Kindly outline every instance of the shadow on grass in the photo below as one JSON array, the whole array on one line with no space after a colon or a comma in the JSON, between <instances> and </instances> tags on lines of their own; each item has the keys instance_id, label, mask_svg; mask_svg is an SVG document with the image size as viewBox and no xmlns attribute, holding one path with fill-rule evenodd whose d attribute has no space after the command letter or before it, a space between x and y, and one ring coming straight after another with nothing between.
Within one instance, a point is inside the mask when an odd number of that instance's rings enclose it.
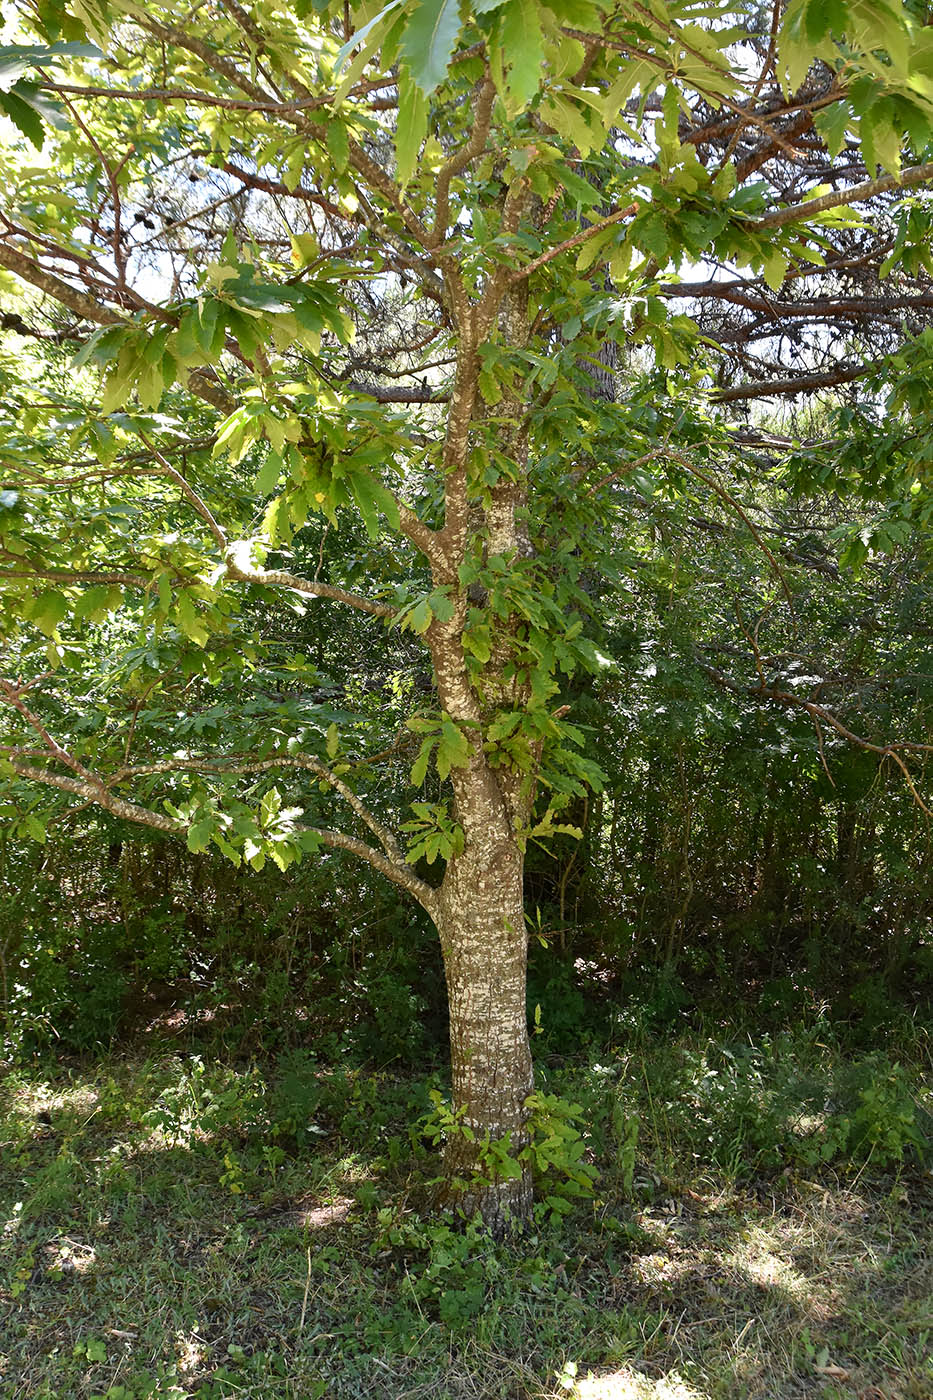
<instances>
[{"instance_id":1,"label":"shadow on grass","mask_svg":"<svg viewBox=\"0 0 933 1400\"><path fill-rule=\"evenodd\" d=\"M603 1173L600 1201L583 1203L558 1227L548 1225L510 1249L420 1218L410 1204L429 1163L415 1156L406 1129L427 1089L296 1062L272 1075L253 1067L214 1069L178 1056L141 1064L110 1062L60 1080L8 1082L0 1136L0 1390L5 1400L143 1400L147 1396L213 1400L350 1400L366 1396L402 1400L799 1400L928 1400L933 1393L929 1178L919 1173L893 1180L776 1177L756 1190L709 1178L683 1179L624 1202L611 1164ZM302 1103L314 1116L315 1135L287 1116Z\"/></svg>"}]
</instances>

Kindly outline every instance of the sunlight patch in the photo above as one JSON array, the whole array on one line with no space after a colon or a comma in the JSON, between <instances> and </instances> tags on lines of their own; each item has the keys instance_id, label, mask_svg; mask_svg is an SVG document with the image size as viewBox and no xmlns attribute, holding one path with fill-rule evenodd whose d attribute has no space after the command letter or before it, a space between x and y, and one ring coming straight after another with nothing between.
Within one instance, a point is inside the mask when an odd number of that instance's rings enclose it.
<instances>
[{"instance_id":1,"label":"sunlight patch","mask_svg":"<svg viewBox=\"0 0 933 1400\"><path fill-rule=\"evenodd\" d=\"M175 1347L179 1371L186 1376L191 1376L198 1372L204 1364L208 1353L208 1349L204 1340L199 1334L199 1330L196 1326L191 1332L177 1332L175 1338Z\"/></svg>"},{"instance_id":2,"label":"sunlight patch","mask_svg":"<svg viewBox=\"0 0 933 1400\"><path fill-rule=\"evenodd\" d=\"M352 1199L344 1197L335 1197L329 1202L313 1207L305 1208L296 1213L298 1223L310 1229L321 1229L332 1225L344 1223L354 1203Z\"/></svg>"},{"instance_id":3,"label":"sunlight patch","mask_svg":"<svg viewBox=\"0 0 933 1400\"><path fill-rule=\"evenodd\" d=\"M581 1380L574 1380L575 1368L570 1364L561 1378L561 1384L572 1400L709 1400L708 1395L687 1384L673 1371L664 1377L653 1379L628 1367L598 1376L589 1372Z\"/></svg>"}]
</instances>

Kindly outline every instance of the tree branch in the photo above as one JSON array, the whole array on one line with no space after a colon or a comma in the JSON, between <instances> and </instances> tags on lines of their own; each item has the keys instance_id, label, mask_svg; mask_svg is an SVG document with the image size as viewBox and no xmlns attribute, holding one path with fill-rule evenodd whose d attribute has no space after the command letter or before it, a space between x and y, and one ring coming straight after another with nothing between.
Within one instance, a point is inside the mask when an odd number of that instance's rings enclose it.
<instances>
[{"instance_id":1,"label":"tree branch","mask_svg":"<svg viewBox=\"0 0 933 1400\"><path fill-rule=\"evenodd\" d=\"M305 594L324 597L343 602L359 610L375 616L393 617L395 610L348 591L281 571L270 571L251 565L248 556L249 544L244 541L230 542L208 506L190 484L140 432L142 438L159 467L148 469L151 474L164 475L174 482L199 516L205 521L226 565L228 576L240 581L268 586L280 586Z\"/></svg>"},{"instance_id":2,"label":"tree branch","mask_svg":"<svg viewBox=\"0 0 933 1400\"><path fill-rule=\"evenodd\" d=\"M323 844L333 849L347 851L363 859L397 885L407 890L422 906L433 920L437 914L437 896L432 887L421 881L410 867L400 868L379 852L365 843L345 834L324 829L304 828L317 836Z\"/></svg>"},{"instance_id":3,"label":"tree branch","mask_svg":"<svg viewBox=\"0 0 933 1400\"><path fill-rule=\"evenodd\" d=\"M271 587L282 587L305 595L321 597L341 602L372 616L390 618L395 615L396 609L378 603L344 589L276 570L268 570L252 565L249 559L249 541L233 541L225 547L224 558L229 576L240 581Z\"/></svg>"},{"instance_id":4,"label":"tree branch","mask_svg":"<svg viewBox=\"0 0 933 1400\"><path fill-rule=\"evenodd\" d=\"M165 475L176 485L198 514L207 524L211 534L223 555L226 551L228 544L226 535L207 505L200 496L188 482L147 438L143 433L139 431L139 436L144 443L155 461L159 464L157 468L148 468L146 474Z\"/></svg>"},{"instance_id":5,"label":"tree branch","mask_svg":"<svg viewBox=\"0 0 933 1400\"><path fill-rule=\"evenodd\" d=\"M125 318L85 293L75 288L44 268L31 257L4 242L0 242L0 265L40 289L83 318L99 325L116 325L127 324Z\"/></svg>"},{"instance_id":6,"label":"tree branch","mask_svg":"<svg viewBox=\"0 0 933 1400\"><path fill-rule=\"evenodd\" d=\"M44 268L32 258L7 244L0 242L0 265L47 294L79 316L98 325L126 325L126 319L91 296L72 286ZM230 413L236 404L218 382L214 381L202 370L193 370L188 373L188 386L192 393L226 413Z\"/></svg>"},{"instance_id":7,"label":"tree branch","mask_svg":"<svg viewBox=\"0 0 933 1400\"><path fill-rule=\"evenodd\" d=\"M842 191L835 191L792 207L777 210L772 213L750 221L748 225L752 230L781 226L801 220L806 220L826 210L857 202L862 202L894 189L914 186L933 180L933 161L902 170L899 176L889 175L870 180Z\"/></svg>"},{"instance_id":8,"label":"tree branch","mask_svg":"<svg viewBox=\"0 0 933 1400\"><path fill-rule=\"evenodd\" d=\"M286 114L321 105L320 99L286 102L272 100L242 99L228 98L213 94L184 89L152 88L128 90L108 87L67 85L46 81L39 84L41 89L59 94L69 94L86 98L122 99L138 102L156 101L165 102L183 101L233 111L255 111Z\"/></svg>"},{"instance_id":9,"label":"tree branch","mask_svg":"<svg viewBox=\"0 0 933 1400\"><path fill-rule=\"evenodd\" d=\"M859 366L836 371L811 373L788 379L763 381L715 391L710 396L712 401L718 403L783 395L791 396L814 389L833 387L852 382L877 370L880 363L873 361Z\"/></svg>"},{"instance_id":10,"label":"tree branch","mask_svg":"<svg viewBox=\"0 0 933 1400\"><path fill-rule=\"evenodd\" d=\"M640 206L634 202L623 209L618 210L537 257L525 267L517 270L511 274L509 281L513 283L528 277L538 269L562 253L578 246L609 227L638 212Z\"/></svg>"},{"instance_id":11,"label":"tree branch","mask_svg":"<svg viewBox=\"0 0 933 1400\"><path fill-rule=\"evenodd\" d=\"M151 584L152 580L142 576L119 571L111 572L91 570L85 571L78 570L74 571L39 568L33 569L0 569L0 581L7 578L26 579L43 579L65 583L111 584L147 589ZM9 555L6 551L0 551L0 557L21 559L21 557Z\"/></svg>"},{"instance_id":12,"label":"tree branch","mask_svg":"<svg viewBox=\"0 0 933 1400\"><path fill-rule=\"evenodd\" d=\"M90 781L58 775L25 762L14 753L8 756L8 761L19 776L31 781L82 797L87 803L99 806L117 817L173 835L182 836L188 831L184 823L118 797ZM394 883L412 894L433 919L436 912L436 896L434 890L419 878L409 866L398 866L381 852L354 837L341 833L313 827L300 827L301 831L313 833L326 847L351 853L364 860Z\"/></svg>"},{"instance_id":13,"label":"tree branch","mask_svg":"<svg viewBox=\"0 0 933 1400\"><path fill-rule=\"evenodd\" d=\"M129 777L145 776L174 771L189 771L240 774L268 771L277 768L296 767L306 769L333 788L376 837L388 857L405 866L406 861L393 833L376 818L348 785L316 757L307 753L253 760L245 755L234 755L221 759L199 758L175 758L148 765L135 765L122 768L108 781L108 786L116 785Z\"/></svg>"},{"instance_id":14,"label":"tree branch","mask_svg":"<svg viewBox=\"0 0 933 1400\"><path fill-rule=\"evenodd\" d=\"M165 832L182 835L186 829L183 824L171 818L115 796L92 781L59 775L23 762L14 753L7 759L20 777L78 795L110 812L115 816Z\"/></svg>"},{"instance_id":15,"label":"tree branch","mask_svg":"<svg viewBox=\"0 0 933 1400\"><path fill-rule=\"evenodd\" d=\"M431 250L431 235L411 208L406 204L398 187L385 171L372 160L360 144L351 138L349 142L349 160L354 169L365 178L372 190L379 193L401 219L405 227L418 244L427 250Z\"/></svg>"},{"instance_id":16,"label":"tree branch","mask_svg":"<svg viewBox=\"0 0 933 1400\"><path fill-rule=\"evenodd\" d=\"M93 774L87 769L67 750L54 739L36 715L22 698L29 686L18 685L0 676L0 694L23 718L27 723L39 736L52 758L69 768L83 780L95 786L96 780Z\"/></svg>"},{"instance_id":17,"label":"tree branch","mask_svg":"<svg viewBox=\"0 0 933 1400\"><path fill-rule=\"evenodd\" d=\"M383 386L368 384L357 379L347 380L347 387L358 393L375 399L381 403L397 403L420 404L445 403L450 401L450 394L445 391L428 388L407 388L403 386Z\"/></svg>"},{"instance_id":18,"label":"tree branch","mask_svg":"<svg viewBox=\"0 0 933 1400\"><path fill-rule=\"evenodd\" d=\"M324 212L349 224L360 224L364 222L358 214L352 214L336 205L325 197L298 185L294 189L290 189L283 183L246 171L227 159L220 168L250 188L287 198L299 200L320 207Z\"/></svg>"},{"instance_id":19,"label":"tree branch","mask_svg":"<svg viewBox=\"0 0 933 1400\"><path fill-rule=\"evenodd\" d=\"M790 708L796 708L806 712L816 727L821 722L833 729L849 742L862 749L892 760L900 770L915 802L928 817L933 817L933 812L920 795L899 750L914 753L933 753L933 745L904 741L883 745L876 744L854 733L827 708L790 692L770 687L761 682L757 686L747 687L715 668L697 659L697 665L719 685L737 695L774 701Z\"/></svg>"},{"instance_id":20,"label":"tree branch","mask_svg":"<svg viewBox=\"0 0 933 1400\"><path fill-rule=\"evenodd\" d=\"M441 168L437 175L435 193L435 219L429 245L432 249L438 247L445 241L449 218L449 194L451 181L464 170L483 152L489 134L496 93L495 85L487 72L479 87L473 111L473 129L469 140Z\"/></svg>"}]
</instances>

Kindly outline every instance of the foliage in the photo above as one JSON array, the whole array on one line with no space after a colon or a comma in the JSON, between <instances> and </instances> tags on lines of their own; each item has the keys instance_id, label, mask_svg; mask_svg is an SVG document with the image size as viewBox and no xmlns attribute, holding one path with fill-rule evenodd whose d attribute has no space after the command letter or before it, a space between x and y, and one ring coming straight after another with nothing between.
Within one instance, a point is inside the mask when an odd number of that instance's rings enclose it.
<instances>
[{"instance_id":1,"label":"foliage","mask_svg":"<svg viewBox=\"0 0 933 1400\"><path fill-rule=\"evenodd\" d=\"M778 1021L840 981L850 1014L883 1021L887 995L928 986L930 897L921 881L931 712L927 649L931 434L928 398L933 31L914 5L792 3L768 17L759 6L560 0L222 6L43 3L18 7L0 62L4 127L0 166L11 208L0 229L4 348L0 354L0 600L3 810L11 865L30 870L21 841L58 848L62 830L133 852L128 824L185 843L154 911L128 871L75 913L63 900L46 913L5 869L10 902L2 949L7 1040L27 1051L58 1033L71 1049L110 1039L159 983L207 1016L232 1005L256 1042L286 1044L285 1005L332 1050L417 1057L434 1043L439 954L413 991L424 929L379 895L389 926L349 968L339 935L360 923L370 884L348 890L342 859L352 855L418 905L439 930L447 972L466 958L499 1006L471 1035L511 1025L511 1058L487 1073L514 1079L508 1127L474 1134L492 1182L529 1168L585 1190L592 1181L579 1128L559 1097L526 1096L522 867L565 957L564 986L599 986L600 1016L619 987L648 978L641 1023L675 1020L731 977ZM732 1117L717 1148L768 1160L785 1134L782 1088L738 1062L726 1077L710 1066L683 1090L702 1121ZM828 1131L829 1157L919 1151L898 1080L880 1077ZM335 921L246 918L251 889L264 912L268 870ZM543 1042L573 1039L578 1015L543 1008ZM222 1184L244 1195L250 1175L228 1143ZM224 1108L186 1085L192 1124ZM467 1105L456 1101L438 1131L462 1132ZM620 1136L630 1189L635 1139ZM191 1126L172 1102L163 1126Z\"/></svg>"},{"instance_id":2,"label":"foliage","mask_svg":"<svg viewBox=\"0 0 933 1400\"><path fill-rule=\"evenodd\" d=\"M510 1133L494 1138L488 1133L480 1137L471 1126L463 1121L464 1113L451 1108L438 1090L432 1090L430 1096L433 1107L420 1124L422 1135L435 1146L443 1144L457 1156L458 1145L465 1140L473 1150L475 1164L469 1176L452 1183L466 1192L473 1187L519 1176L529 1166L542 1196L538 1211L542 1219L559 1219L570 1211L575 1198L592 1195L596 1171L585 1158L586 1145L578 1125L582 1111L579 1104L571 1103L557 1095L534 1093L527 1099L526 1142L513 1142Z\"/></svg>"}]
</instances>

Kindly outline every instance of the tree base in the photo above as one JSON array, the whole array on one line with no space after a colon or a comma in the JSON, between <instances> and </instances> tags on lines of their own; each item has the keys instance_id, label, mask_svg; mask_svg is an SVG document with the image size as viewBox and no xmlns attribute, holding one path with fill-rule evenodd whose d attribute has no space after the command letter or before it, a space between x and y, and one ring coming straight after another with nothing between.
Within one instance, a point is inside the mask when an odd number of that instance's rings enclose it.
<instances>
[{"instance_id":1,"label":"tree base","mask_svg":"<svg viewBox=\"0 0 933 1400\"><path fill-rule=\"evenodd\" d=\"M485 1229L494 1240L500 1241L525 1232L532 1223L533 1185L530 1171L521 1176L463 1190L447 1195L446 1204L469 1220L479 1216Z\"/></svg>"}]
</instances>

